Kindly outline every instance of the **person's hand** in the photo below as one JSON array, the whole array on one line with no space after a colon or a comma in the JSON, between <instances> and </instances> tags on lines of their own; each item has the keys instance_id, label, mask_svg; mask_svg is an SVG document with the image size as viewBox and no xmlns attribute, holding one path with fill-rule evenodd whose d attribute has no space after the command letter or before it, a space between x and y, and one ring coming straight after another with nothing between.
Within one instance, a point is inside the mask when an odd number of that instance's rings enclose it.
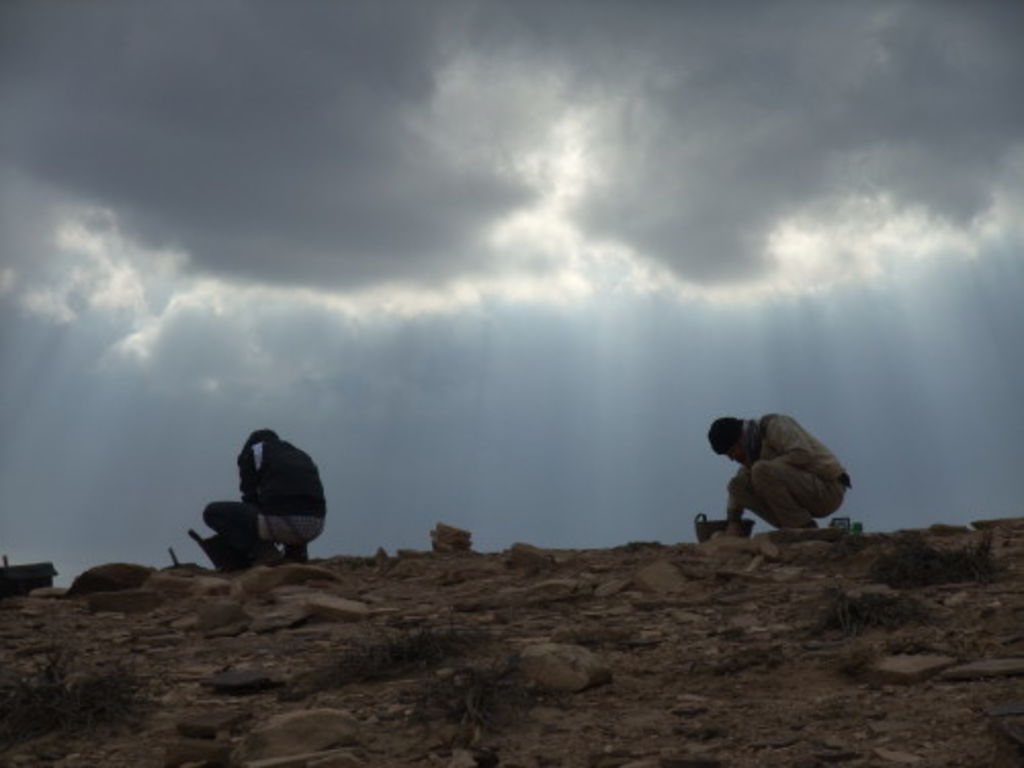
<instances>
[{"instance_id":1,"label":"person's hand","mask_svg":"<svg viewBox=\"0 0 1024 768\"><path fill-rule=\"evenodd\" d=\"M724 532L726 536L745 537L745 530L741 521L737 520L729 520Z\"/></svg>"}]
</instances>

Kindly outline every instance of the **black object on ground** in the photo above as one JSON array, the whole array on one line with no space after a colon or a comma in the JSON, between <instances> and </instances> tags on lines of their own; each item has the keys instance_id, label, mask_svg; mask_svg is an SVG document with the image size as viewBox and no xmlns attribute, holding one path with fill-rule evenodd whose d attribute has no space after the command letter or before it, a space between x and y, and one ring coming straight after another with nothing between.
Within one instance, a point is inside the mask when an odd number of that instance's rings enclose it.
<instances>
[{"instance_id":1,"label":"black object on ground","mask_svg":"<svg viewBox=\"0 0 1024 768\"><path fill-rule=\"evenodd\" d=\"M27 595L33 589L52 586L52 577L58 574L51 562L46 562L12 566L8 565L5 557L3 565L0 569L0 598Z\"/></svg>"},{"instance_id":2,"label":"black object on ground","mask_svg":"<svg viewBox=\"0 0 1024 768\"><path fill-rule=\"evenodd\" d=\"M245 569L251 565L249 559L229 546L222 538L219 533L205 539L192 529L188 529L188 535L196 541L218 571L232 571Z\"/></svg>"}]
</instances>

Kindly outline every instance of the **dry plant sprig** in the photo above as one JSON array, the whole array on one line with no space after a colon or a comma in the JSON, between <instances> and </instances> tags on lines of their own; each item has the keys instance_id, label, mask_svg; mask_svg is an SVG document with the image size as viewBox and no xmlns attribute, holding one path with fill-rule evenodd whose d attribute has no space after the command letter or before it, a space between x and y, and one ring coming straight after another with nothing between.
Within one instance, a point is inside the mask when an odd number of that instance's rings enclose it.
<instances>
[{"instance_id":1,"label":"dry plant sprig","mask_svg":"<svg viewBox=\"0 0 1024 768\"><path fill-rule=\"evenodd\" d=\"M855 636L870 628L896 629L907 624L928 622L929 613L925 606L913 598L898 594L870 593L852 596L837 587L831 591L831 599L824 615L816 628L817 631L838 629L847 637Z\"/></svg>"},{"instance_id":2,"label":"dry plant sprig","mask_svg":"<svg viewBox=\"0 0 1024 768\"><path fill-rule=\"evenodd\" d=\"M534 694L527 688L518 672L518 661L515 656L505 660L493 662L489 665L460 667L441 679L431 681L422 685L416 697L416 716L424 721L438 715L457 726L453 746L469 746L484 729L494 730L501 716L529 707L534 700Z\"/></svg>"},{"instance_id":3,"label":"dry plant sprig","mask_svg":"<svg viewBox=\"0 0 1024 768\"><path fill-rule=\"evenodd\" d=\"M89 731L100 725L126 721L137 712L143 700L139 693L140 683L136 676L121 666L101 672L93 671L87 674L75 674L64 652L55 651L46 655L28 675L10 674L0 684L0 747L4 748L52 732Z\"/></svg>"},{"instance_id":4,"label":"dry plant sprig","mask_svg":"<svg viewBox=\"0 0 1024 768\"><path fill-rule=\"evenodd\" d=\"M305 686L309 692L321 691L354 683L393 679L413 671L431 668L451 658L460 656L483 642L485 638L480 633L448 627L445 631L428 628L384 634L378 641L360 645L345 652L332 663L305 676Z\"/></svg>"},{"instance_id":5,"label":"dry plant sprig","mask_svg":"<svg viewBox=\"0 0 1024 768\"><path fill-rule=\"evenodd\" d=\"M985 583L993 581L998 573L999 568L992 554L992 532L987 532L976 544L955 550L942 550L929 546L920 535L909 535L899 542L894 550L879 556L871 566L870 575L874 580L885 583L894 588L916 587L970 581Z\"/></svg>"}]
</instances>

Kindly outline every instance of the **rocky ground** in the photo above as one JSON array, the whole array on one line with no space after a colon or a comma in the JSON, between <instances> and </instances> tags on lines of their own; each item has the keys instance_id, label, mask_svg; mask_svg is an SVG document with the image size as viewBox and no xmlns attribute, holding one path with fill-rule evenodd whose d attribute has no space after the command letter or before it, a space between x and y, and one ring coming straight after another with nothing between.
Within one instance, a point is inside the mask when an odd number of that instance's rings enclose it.
<instances>
[{"instance_id":1,"label":"rocky ground","mask_svg":"<svg viewBox=\"0 0 1024 768\"><path fill-rule=\"evenodd\" d=\"M343 766L560 766L615 767L1024 766L1020 748L1024 707L1024 518L904 533L855 535L829 529L672 545L636 542L608 550L544 550L521 544L499 553L406 551L369 558L339 557L222 575L192 564L159 570L126 564L100 566L78 577L70 591L45 590L0 601L0 766L122 767L225 766L336 768ZM966 553L967 572L944 572L921 553ZM929 572L923 586L882 584L911 578L916 565Z\"/></svg>"}]
</instances>

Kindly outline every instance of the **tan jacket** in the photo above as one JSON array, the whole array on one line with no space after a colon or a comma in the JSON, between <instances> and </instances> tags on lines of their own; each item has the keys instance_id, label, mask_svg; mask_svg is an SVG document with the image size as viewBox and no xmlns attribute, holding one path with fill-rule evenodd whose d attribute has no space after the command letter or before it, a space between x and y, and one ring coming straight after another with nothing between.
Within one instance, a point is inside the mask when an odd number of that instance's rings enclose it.
<instances>
[{"instance_id":1,"label":"tan jacket","mask_svg":"<svg viewBox=\"0 0 1024 768\"><path fill-rule=\"evenodd\" d=\"M761 438L760 460L776 460L792 467L815 475L825 481L836 481L846 471L829 449L807 431L794 419L788 416L779 414L769 414L762 417L759 423Z\"/></svg>"}]
</instances>

